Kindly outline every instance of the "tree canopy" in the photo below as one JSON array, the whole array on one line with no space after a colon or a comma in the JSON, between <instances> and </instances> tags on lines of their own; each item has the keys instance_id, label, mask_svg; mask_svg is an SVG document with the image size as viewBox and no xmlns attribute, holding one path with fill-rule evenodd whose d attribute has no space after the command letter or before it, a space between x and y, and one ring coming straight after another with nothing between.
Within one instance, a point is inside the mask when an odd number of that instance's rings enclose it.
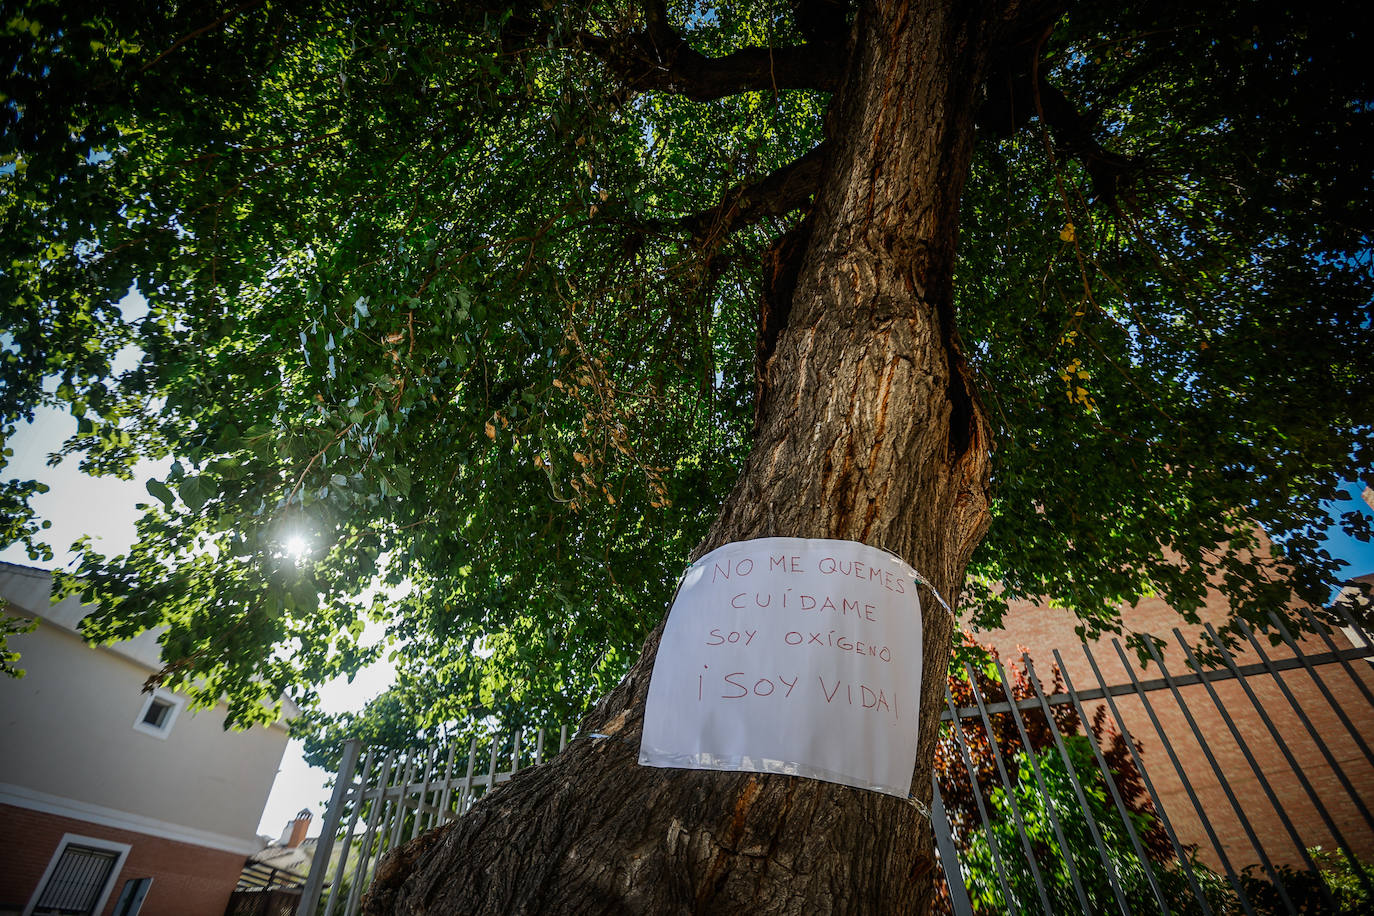
<instances>
[{"instance_id":1,"label":"tree canopy","mask_svg":"<svg viewBox=\"0 0 1374 916\"><path fill-rule=\"evenodd\" d=\"M363 624L382 621L400 651L394 695L417 730L513 704L566 715L615 684L654 625L749 451L787 260L819 182L852 10L844 0L444 3L422 0L139 4L15 1L0 14L0 423L9 438L40 404L71 410L79 427L62 452L91 473L123 476L143 456L172 460L169 476L150 481L137 544L121 557L87 547L70 583L100 604L86 631L101 640L165 626L163 679L252 722L286 692L309 704L314 685L375 658ZM1224 583L1236 614L1254 622L1292 596L1321 601L1341 570L1321 545L1325 502L1374 462L1374 331L1371 327L1374 101L1359 4L1230 0L1136 3L1083 0L1007 45L980 91L977 140L961 206L953 319L992 430L992 527L975 555L963 601L991 624L1014 597L1043 596L1082 619L1085 634L1118 626L1117 605L1154 593L1189 615L1213 580ZM27 501L40 482L0 482L4 540L38 544ZM1281 546L1280 559L1256 555L1258 529ZM119 305L131 288L147 299L146 313ZM1362 538L1370 531L1353 511L1343 522Z\"/></svg>"}]
</instances>

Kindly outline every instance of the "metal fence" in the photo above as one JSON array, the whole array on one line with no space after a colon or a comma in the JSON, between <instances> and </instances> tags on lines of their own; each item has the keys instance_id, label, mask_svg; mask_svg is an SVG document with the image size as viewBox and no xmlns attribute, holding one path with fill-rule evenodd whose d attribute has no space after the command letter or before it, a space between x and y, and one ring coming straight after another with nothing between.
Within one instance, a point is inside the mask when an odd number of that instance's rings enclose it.
<instances>
[{"instance_id":1,"label":"metal fence","mask_svg":"<svg viewBox=\"0 0 1374 916\"><path fill-rule=\"evenodd\" d=\"M290 916L297 911L304 886L309 876L290 870L255 861L250 858L241 870L239 878L225 911L225 916Z\"/></svg>"},{"instance_id":2,"label":"metal fence","mask_svg":"<svg viewBox=\"0 0 1374 916\"><path fill-rule=\"evenodd\" d=\"M303 887L308 877L289 869L277 867L249 859L242 868L235 891L251 891Z\"/></svg>"},{"instance_id":3,"label":"metal fence","mask_svg":"<svg viewBox=\"0 0 1374 916\"><path fill-rule=\"evenodd\" d=\"M1209 624L1198 634L1218 659L1205 665L1178 628L1171 633L1186 670L1178 671L1152 645L1147 647L1154 676L1146 680L1118 640L1081 648L1082 659L1069 661L1055 650L1051 690L1026 655L1012 672L994 659L984 671L967 664L946 695L945 721L960 723L945 732L937 788L944 796L935 821L948 884L940 908L953 913L1317 913L1374 911L1374 822L1367 807L1374 790L1374 757L1369 751L1374 705L1368 635L1346 615L1344 631L1330 631L1308 616L1316 636L1302 641L1276 616L1267 640L1242 625L1240 646L1226 647ZM1113 679L1094 650L1108 649Z\"/></svg>"},{"instance_id":4,"label":"metal fence","mask_svg":"<svg viewBox=\"0 0 1374 916\"><path fill-rule=\"evenodd\" d=\"M554 730L540 729L529 735L523 731L470 740L462 754L458 745L406 752L363 750L359 741L346 741L339 771L297 913L302 916L346 914L356 916L363 893L387 851L466 812L476 800L526 766L542 764L556 736L558 753L569 743L567 726Z\"/></svg>"},{"instance_id":5,"label":"metal fence","mask_svg":"<svg viewBox=\"0 0 1374 916\"><path fill-rule=\"evenodd\" d=\"M1246 628L1241 647L1215 646L1216 663L1204 665L1178 629L1173 634L1188 670L1176 671L1151 647L1153 676L1145 678L1118 641L1081 648L1083 659L1068 661L1056 650L1052 670L1041 673L1027 656L1011 670L997 661L967 665L948 685L932 819L945 878L936 909L961 916L988 913L1157 913L1243 914L1343 912L1374 901L1374 819L1367 807L1374 792L1374 717L1373 645L1362 629L1346 616L1344 631L1328 631L1311 618L1318 635L1301 641L1275 616L1270 643ZM389 849L466 811L476 799L523 767L544 761L553 733L542 730L405 754L364 750L348 741L298 915L353 916L378 864ZM558 751L568 744L567 727L558 730Z\"/></svg>"}]
</instances>

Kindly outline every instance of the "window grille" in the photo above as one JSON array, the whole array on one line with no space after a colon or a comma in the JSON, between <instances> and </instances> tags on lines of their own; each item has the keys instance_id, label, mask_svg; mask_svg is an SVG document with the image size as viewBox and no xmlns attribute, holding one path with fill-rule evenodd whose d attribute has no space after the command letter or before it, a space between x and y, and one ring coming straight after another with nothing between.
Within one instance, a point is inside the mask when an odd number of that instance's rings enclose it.
<instances>
[{"instance_id":1,"label":"window grille","mask_svg":"<svg viewBox=\"0 0 1374 916\"><path fill-rule=\"evenodd\" d=\"M119 856L116 852L69 843L63 850L33 911L33 916L90 916L101 897L112 870Z\"/></svg>"}]
</instances>

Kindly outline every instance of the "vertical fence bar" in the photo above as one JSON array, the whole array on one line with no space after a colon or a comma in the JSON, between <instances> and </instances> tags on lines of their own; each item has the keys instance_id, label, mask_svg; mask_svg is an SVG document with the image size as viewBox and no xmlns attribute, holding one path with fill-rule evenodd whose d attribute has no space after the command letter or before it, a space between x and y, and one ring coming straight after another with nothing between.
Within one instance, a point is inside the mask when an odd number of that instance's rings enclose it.
<instances>
[{"instance_id":1,"label":"vertical fence bar","mask_svg":"<svg viewBox=\"0 0 1374 916\"><path fill-rule=\"evenodd\" d=\"M1348 660L1342 657L1338 648L1329 636L1328 627L1316 619L1311 610L1301 605L1300 610L1331 652L1335 655L1338 662L1363 695L1370 706L1374 708L1374 697L1365 681L1355 671ZM1284 627L1286 635L1292 640L1291 634L1287 634ZM1284 626L1279 620L1280 627Z\"/></svg>"},{"instance_id":2,"label":"vertical fence bar","mask_svg":"<svg viewBox=\"0 0 1374 916\"><path fill-rule=\"evenodd\" d=\"M393 848L397 845L403 832L403 826L407 807L407 803L416 761L416 754L413 750L406 753L406 764L401 778L397 786L395 811L387 845L388 849Z\"/></svg>"},{"instance_id":3,"label":"vertical fence bar","mask_svg":"<svg viewBox=\"0 0 1374 916\"><path fill-rule=\"evenodd\" d=\"M454 816L462 815L470 805L470 799L472 794L477 744L477 740L475 736L470 740L467 759L466 775L460 791L458 802Z\"/></svg>"},{"instance_id":4,"label":"vertical fence bar","mask_svg":"<svg viewBox=\"0 0 1374 916\"><path fill-rule=\"evenodd\" d=\"M543 763L546 729L537 730L535 748L528 748L523 729L517 729L512 736L510 772L503 771L500 766L502 744L498 735L492 736L487 773L476 773L478 738L470 739L465 777L461 781L454 778L457 744L451 744L441 769L442 747L437 745L425 751L389 752L374 770L375 749L369 749L361 772L363 781L353 789L351 785L362 743L345 743L343 757L348 779L337 783L325 819L326 832L313 861L319 876L306 879L320 885L311 896L307 885L297 906L291 911L299 916L313 916L323 895L323 882L345 804L351 806L335 880L324 903L325 913L332 913L342 885L348 877L355 828L360 820L366 820L344 910L345 916L354 916L362 894L385 854L396 847L407 834L412 840L422 831L459 815L474 801L476 788L490 791L524 768L522 756L532 752L536 763ZM560 727L560 751L566 744L567 726ZM413 811L415 819L407 831L405 820ZM377 779L376 788L368 788L369 779ZM449 815L451 802L458 810Z\"/></svg>"},{"instance_id":5,"label":"vertical fence bar","mask_svg":"<svg viewBox=\"0 0 1374 916\"><path fill-rule=\"evenodd\" d=\"M1374 765L1374 754L1346 714L1341 704L1337 702L1323 679L1311 664L1305 654L1301 653L1285 627L1271 613L1271 618L1277 625L1279 632L1285 643L1298 659L1355 742L1369 761ZM1249 628L1241 621L1237 622L1249 635Z\"/></svg>"},{"instance_id":6,"label":"vertical fence bar","mask_svg":"<svg viewBox=\"0 0 1374 916\"><path fill-rule=\"evenodd\" d=\"M436 761L437 748L431 747L425 756L423 768L423 777L411 834L412 840L418 837L421 831L421 826L433 768Z\"/></svg>"},{"instance_id":7,"label":"vertical fence bar","mask_svg":"<svg viewBox=\"0 0 1374 916\"><path fill-rule=\"evenodd\" d=\"M496 785L496 779L499 766L498 763L499 747L500 743L497 735L493 735L490 754L488 773L486 777L486 795L493 791Z\"/></svg>"},{"instance_id":8,"label":"vertical fence bar","mask_svg":"<svg viewBox=\"0 0 1374 916\"><path fill-rule=\"evenodd\" d=\"M452 746L445 737L445 743L436 744L434 751L433 783L431 787L431 803L425 826L424 831L432 830L440 824L439 816L442 809L440 802L446 793L451 775L451 769L448 762L451 758L444 752L447 747L451 752Z\"/></svg>"},{"instance_id":9,"label":"vertical fence bar","mask_svg":"<svg viewBox=\"0 0 1374 916\"><path fill-rule=\"evenodd\" d=\"M977 772L968 749L963 733L962 721L954 704L947 685L945 691L945 700L950 713L953 733L969 776L971 790L989 845L995 869L1009 912L1014 916L1019 916L1019 905L1012 891L1004 866L999 844L994 834L993 827L979 783Z\"/></svg>"},{"instance_id":10,"label":"vertical fence bar","mask_svg":"<svg viewBox=\"0 0 1374 916\"><path fill-rule=\"evenodd\" d=\"M1161 674L1164 678L1193 735L1223 790L1264 869L1289 911L1296 912L1286 888L1258 839L1249 820L1234 793L1224 773L1172 677L1160 658L1152 642L1146 642L1149 653L1159 666ZM1127 667L1133 682L1139 684L1134 671L1130 666L1119 640L1113 639L1113 645L1123 665Z\"/></svg>"},{"instance_id":11,"label":"vertical fence bar","mask_svg":"<svg viewBox=\"0 0 1374 916\"><path fill-rule=\"evenodd\" d=\"M453 773L453 765L456 754L456 743L450 742L444 774L443 785L439 803L431 823L431 827L442 825L448 818L449 803L452 795Z\"/></svg>"},{"instance_id":12,"label":"vertical fence bar","mask_svg":"<svg viewBox=\"0 0 1374 916\"><path fill-rule=\"evenodd\" d=\"M1085 730L1085 735L1133 846L1134 851L1142 865L1149 883L1164 916L1169 916L1170 912L1155 874L1154 864L1146 854L1127 807L1091 727L1090 722L1058 650L1054 650L1055 662L1064 680L1067 694ZM1178 840L1127 731L1117 715L1119 733L1131 754L1143 782L1192 890L1202 909L1205 916L1212 916L1210 908L1187 862L1186 854ZM1044 695L1031 667L1031 674L1038 693Z\"/></svg>"},{"instance_id":13,"label":"vertical fence bar","mask_svg":"<svg viewBox=\"0 0 1374 916\"><path fill-rule=\"evenodd\" d=\"M334 903L339 895L339 889L347 873L347 865L351 850L353 836L362 807L362 794L366 789L374 761L374 749L369 749L365 759L357 789L351 792L352 803L350 807L349 819L343 835L343 845L333 881L323 911L326 916L332 916ZM313 916L314 909L303 911L298 916Z\"/></svg>"},{"instance_id":14,"label":"vertical fence bar","mask_svg":"<svg viewBox=\"0 0 1374 916\"><path fill-rule=\"evenodd\" d=\"M1045 809L1068 870L1073 888L1078 898L1084 915L1092 912L1068 843L1064 834L1056 808L1038 762L1035 750L1032 746L1021 716L1014 693L1002 665L997 658L993 658L993 665L1010 708L1010 714L1020 737L1024 755L1029 763L1035 780L1045 804Z\"/></svg>"},{"instance_id":15,"label":"vertical fence bar","mask_svg":"<svg viewBox=\"0 0 1374 916\"><path fill-rule=\"evenodd\" d=\"M1207 632L1229 670L1235 675L1272 738L1297 778L1369 896L1374 900L1374 885L1367 872L1360 864L1355 854L1288 747L1288 742L1284 739L1244 677L1240 673L1231 654L1222 643L1214 628L1208 623ZM1368 819L1368 813L1363 804L1340 770L1325 744L1302 713L1300 707L1294 705L1314 742L1318 746L1352 798ZM1291 695L1279 677L1279 683L1292 703ZM1266 665L1271 675L1275 674L1271 665Z\"/></svg>"},{"instance_id":16,"label":"vertical fence bar","mask_svg":"<svg viewBox=\"0 0 1374 916\"><path fill-rule=\"evenodd\" d=\"M310 871L297 908L298 916L313 916L323 885L324 878L341 818L343 804L351 787L355 769L361 750L361 742L354 738L344 742L339 770L326 812Z\"/></svg>"},{"instance_id":17,"label":"vertical fence bar","mask_svg":"<svg viewBox=\"0 0 1374 916\"><path fill-rule=\"evenodd\" d=\"M1076 771L1051 710L1045 698L1039 681L1035 674L1033 664L1028 654L1023 654L1022 660L1042 714L1045 718L1053 741L1065 765L1066 771L1099 858L1105 868L1108 880L1123 916L1131 916L1118 876L1111 862L1095 818L1077 776ZM1067 846L1064 851L1067 858L1071 855ZM1108 774L1108 784L1112 782ZM1166 906L1161 912L1167 912Z\"/></svg>"},{"instance_id":18,"label":"vertical fence bar","mask_svg":"<svg viewBox=\"0 0 1374 916\"><path fill-rule=\"evenodd\" d=\"M1230 716L1215 689L1178 628L1174 628L1173 633L1191 665L1200 677L1204 688L1243 755L1270 804L1277 815L1306 866L1315 878L1326 902L1332 911L1336 910L1335 902L1284 807L1279 801L1272 787L1246 741ZM1168 678L1162 660L1150 645L1151 653L1160 664L1161 671ZM1312 799L1320 807L1320 802L1313 794Z\"/></svg>"},{"instance_id":19,"label":"vertical fence bar","mask_svg":"<svg viewBox=\"0 0 1374 916\"><path fill-rule=\"evenodd\" d=\"M392 785L384 784L379 787L379 803L382 811L381 820L378 826L376 851L373 855L370 875L374 878L385 854L392 844L388 842L395 828L390 818L395 817L398 824L402 813L399 809L393 813L392 805L389 799ZM401 758L397 760L391 774L393 778L400 776L405 772L401 767L402 760L406 760L406 770L409 770L409 761L402 752ZM397 809L401 805L402 797L398 791L396 803Z\"/></svg>"},{"instance_id":20,"label":"vertical fence bar","mask_svg":"<svg viewBox=\"0 0 1374 916\"><path fill-rule=\"evenodd\" d=\"M947 813L944 807L940 790L938 774L932 777L933 792L932 797L932 828L946 881L947 890L954 916L973 916L973 910L963 878L958 853L953 843ZM977 785L972 788L977 793ZM956 720L954 727L959 727Z\"/></svg>"},{"instance_id":21,"label":"vertical fence bar","mask_svg":"<svg viewBox=\"0 0 1374 916\"><path fill-rule=\"evenodd\" d=\"M377 823L384 805L384 793L395 756L394 752L389 752L385 758L379 776L377 794L368 813L362 846L359 851L359 860L345 909L345 916L353 916L357 911L358 901L367 871L367 864L371 854L371 847ZM358 804L362 805L366 792L366 785L362 785L358 797Z\"/></svg>"},{"instance_id":22,"label":"vertical fence bar","mask_svg":"<svg viewBox=\"0 0 1374 916\"><path fill-rule=\"evenodd\" d=\"M1161 741L1161 745L1167 753L1201 823L1247 916L1255 916L1253 908L1223 846L1212 827L1209 818L1194 792L1191 782L1136 676L1132 667L1121 652L1118 644L1118 652L1129 676L1135 693ZM1085 643L1083 648L1097 680L1124 734L1128 734L1095 659ZM1132 745L1133 757L1137 756Z\"/></svg>"},{"instance_id":23,"label":"vertical fence bar","mask_svg":"<svg viewBox=\"0 0 1374 916\"><path fill-rule=\"evenodd\" d=\"M1374 818L1338 761L1331 752L1327 743L1319 734L1294 695L1253 632L1242 624L1242 630L1261 659L1263 664L1314 742L1368 826L1374 832ZM1220 637L1209 624L1208 631L1214 643L1220 643Z\"/></svg>"},{"instance_id":24,"label":"vertical fence bar","mask_svg":"<svg viewBox=\"0 0 1374 916\"><path fill-rule=\"evenodd\" d=\"M1041 901L1047 916L1054 916L1054 912L1049 902L1040 870L1031 845L1016 797L1015 786L1009 776L1000 751L992 724L976 682L976 677L970 664L965 662L965 670L980 716L988 737L989 746L1001 778L1020 838L1023 849Z\"/></svg>"}]
</instances>

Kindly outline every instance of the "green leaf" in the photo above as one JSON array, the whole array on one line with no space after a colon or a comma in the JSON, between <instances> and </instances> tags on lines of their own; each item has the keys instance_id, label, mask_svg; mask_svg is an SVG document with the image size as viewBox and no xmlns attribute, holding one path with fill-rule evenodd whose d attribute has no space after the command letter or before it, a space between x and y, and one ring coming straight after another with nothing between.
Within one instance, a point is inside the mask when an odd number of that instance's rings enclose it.
<instances>
[{"instance_id":1,"label":"green leaf","mask_svg":"<svg viewBox=\"0 0 1374 916\"><path fill-rule=\"evenodd\" d=\"M214 495L215 489L211 481L203 475L185 477L178 487L178 492L182 500L193 513L199 513L209 499Z\"/></svg>"},{"instance_id":2,"label":"green leaf","mask_svg":"<svg viewBox=\"0 0 1374 916\"><path fill-rule=\"evenodd\" d=\"M175 502L175 496L171 490L166 484L154 478L149 478L145 483L145 487L148 493L155 498L161 501L166 509L170 510Z\"/></svg>"}]
</instances>

